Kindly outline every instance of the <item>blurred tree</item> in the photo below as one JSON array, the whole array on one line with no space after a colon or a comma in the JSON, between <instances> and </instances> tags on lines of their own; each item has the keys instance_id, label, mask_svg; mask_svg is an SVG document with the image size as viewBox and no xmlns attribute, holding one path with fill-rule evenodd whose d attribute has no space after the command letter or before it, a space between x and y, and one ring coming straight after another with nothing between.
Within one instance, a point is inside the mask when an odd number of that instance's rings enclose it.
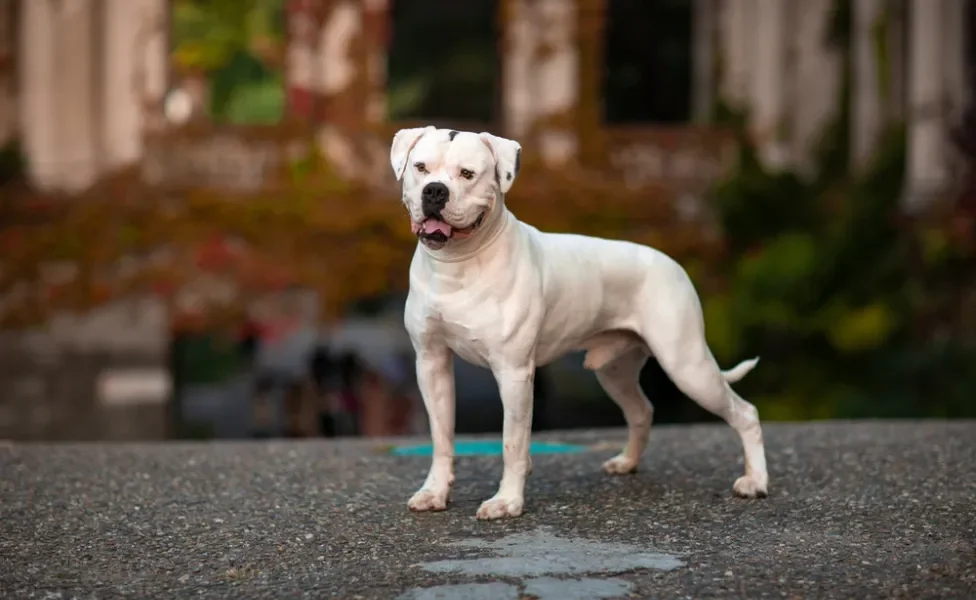
<instances>
[{"instance_id":1,"label":"blurred tree","mask_svg":"<svg viewBox=\"0 0 976 600\"><path fill-rule=\"evenodd\" d=\"M967 196L948 196L924 216L907 217L901 205L906 149L905 131L899 123L890 127L871 166L859 177L848 171L850 66L845 71L834 124L826 128L819 149L818 176L809 181L794 173L770 172L763 168L743 134L741 168L714 190L713 197L731 250L718 269L729 274L722 286L703 298L709 339L720 362L730 362L755 351L773 358L740 384L745 396L755 401L766 418L793 419L875 417L976 417L976 371L965 365L976 364L976 329L967 315L976 294L976 257L973 220L967 218ZM829 42L849 52L849 0L838 0ZM976 146L976 130L960 129L958 144Z\"/></svg>"},{"instance_id":2,"label":"blurred tree","mask_svg":"<svg viewBox=\"0 0 976 600\"><path fill-rule=\"evenodd\" d=\"M728 274L703 294L708 337L719 362L729 363L754 353L771 357L737 387L758 405L765 419L792 419L874 417L976 417L976 371L965 365L976 364L976 318L967 315L976 313L976 239L972 182L959 197L950 193L926 214L909 218L901 208L906 142L904 128L896 123L890 127L872 164L857 178L848 171L851 71L846 60L834 121L825 130L818 148L817 176L811 179L792 172L766 171L745 136L743 116L717 107L723 122L739 129L742 151L738 170L713 190L712 199L722 222L729 253L709 270ZM847 54L850 43L850 0L837 0L827 42ZM976 148L976 130L964 124L958 131L957 144L961 149ZM976 163L976 153L969 152L970 165Z\"/></svg>"}]
</instances>

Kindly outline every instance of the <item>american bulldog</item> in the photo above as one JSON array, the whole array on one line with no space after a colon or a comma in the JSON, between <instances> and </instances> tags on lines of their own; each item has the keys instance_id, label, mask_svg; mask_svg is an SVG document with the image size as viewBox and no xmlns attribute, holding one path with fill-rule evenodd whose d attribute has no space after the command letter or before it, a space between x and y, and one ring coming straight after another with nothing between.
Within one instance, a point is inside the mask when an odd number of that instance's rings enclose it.
<instances>
[{"instance_id":1,"label":"american bulldog","mask_svg":"<svg viewBox=\"0 0 976 600\"><path fill-rule=\"evenodd\" d=\"M431 127L401 129L391 141L391 167L402 184L402 199L419 242L412 259L404 320L416 354L417 378L429 419L434 454L427 479L407 504L412 511L446 510L453 482L455 401L451 351L469 362L489 368L497 380L503 405L503 474L496 495L480 504L476 518L489 520L522 515L526 480L531 471L530 445L534 370L573 350L585 350L584 367L594 371L601 386L623 412L629 433L623 452L602 464L608 474L634 473L646 446L654 409L638 385L639 372L652 354L681 391L738 431L744 449L745 473L733 483L734 494L751 498L766 496L768 479L758 410L729 387L756 366L757 359L748 360L727 371L721 371L706 342L702 311L697 292L682 266L659 250L633 243L571 234L545 233L519 220L505 207L504 198L519 174L521 144L487 133L461 132Z\"/></svg>"}]
</instances>

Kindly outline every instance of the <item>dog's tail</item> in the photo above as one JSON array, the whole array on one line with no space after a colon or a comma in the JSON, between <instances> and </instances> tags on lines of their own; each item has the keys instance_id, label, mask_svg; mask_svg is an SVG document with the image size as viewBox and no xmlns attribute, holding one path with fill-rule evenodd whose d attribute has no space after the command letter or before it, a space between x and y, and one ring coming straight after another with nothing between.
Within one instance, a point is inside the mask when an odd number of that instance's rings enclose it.
<instances>
[{"instance_id":1,"label":"dog's tail","mask_svg":"<svg viewBox=\"0 0 976 600\"><path fill-rule=\"evenodd\" d=\"M755 367L759 360L759 356L754 358L743 361L731 369L722 372L724 379L729 383L734 383L739 381Z\"/></svg>"}]
</instances>

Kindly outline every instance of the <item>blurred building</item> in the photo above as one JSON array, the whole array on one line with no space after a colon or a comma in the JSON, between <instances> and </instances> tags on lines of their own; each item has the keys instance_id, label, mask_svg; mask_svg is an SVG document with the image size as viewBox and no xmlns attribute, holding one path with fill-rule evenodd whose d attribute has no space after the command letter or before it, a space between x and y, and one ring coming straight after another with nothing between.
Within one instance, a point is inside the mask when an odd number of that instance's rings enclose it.
<instances>
[{"instance_id":1,"label":"blurred building","mask_svg":"<svg viewBox=\"0 0 976 600\"><path fill-rule=\"evenodd\" d=\"M479 36L497 48L492 81L481 88L493 113L472 123L518 138L554 165L587 155L606 155L634 177L656 178L683 169L704 169L693 156L671 157L652 136L623 148L625 140L605 134L612 126L709 124L717 102L748 110L750 129L770 165L810 165L815 142L833 113L849 66L853 123L850 142L855 169L868 162L888 121L906 118L910 141L909 196L919 198L951 181L952 161L944 139L946 130L972 92L972 4L964 0L852 0L848 20L837 18L838 0L781 1L777 0L475 0L454 11L451 2L368 0L292 0L286 3L286 46L278 58L285 71L289 114L314 121L319 143L345 174L378 177L387 139L364 140L356 134L383 127L391 104L386 87L398 55L411 46L432 45L447 55ZM170 97L170 118L185 123L206 93L170 61L170 0L0 0L0 145L17 136L28 158L32 180L41 187L74 190L90 185L100 174L144 161L148 139L166 129L167 93L179 88L185 93ZM439 25L455 17L468 40L456 35L403 39L397 24L420 14ZM838 28L851 37L850 65L843 64L841 53L824 42ZM250 156L251 171L260 172L273 157ZM459 120L457 115L414 112L425 120ZM487 16L481 23L462 24L464 13ZM175 176L154 163L152 177ZM453 88L460 106L466 92Z\"/></svg>"},{"instance_id":2,"label":"blurred building","mask_svg":"<svg viewBox=\"0 0 976 600\"><path fill-rule=\"evenodd\" d=\"M248 93L265 103L215 120L211 114L217 90L207 49L179 41L174 28L183 9L202 39L232 19L205 11L233 4L188 0L0 0L0 178L8 155L22 155L29 184L40 193L70 197L122 172L139 179L138 198L156 199L148 191L174 195L203 188L246 194L267 188L281 170L316 148L340 176L392 192L387 145L397 127L430 123L496 133L520 140L528 157L556 170L590 170L638 191L662 189L690 217L702 212L700 196L736 159L736 145L719 116L741 113L767 167L812 171L820 141L843 109L850 113L849 145L852 170L866 169L891 127L905 125L909 147L905 205L918 206L955 184L960 168L947 135L973 97L976 36L973 2L955 0L261 0L252 4L272 11L277 33L259 32L235 68L263 80ZM39 328L0 335L0 381L8 399L0 405L0 435L92 437L163 436L159 417L171 387L159 373L166 367L172 317L162 299L141 297L106 303L87 314L56 315ZM268 361L298 363L316 324L310 316ZM191 305L204 296L223 297L229 285L205 278L182 291L176 302ZM112 421L94 415L92 406L109 406L131 416ZM1 289L0 316L15 296L23 290ZM274 261L270 258L250 271L269 274ZM285 300L263 311L281 317ZM66 269L56 265L43 273L55 278Z\"/></svg>"}]
</instances>

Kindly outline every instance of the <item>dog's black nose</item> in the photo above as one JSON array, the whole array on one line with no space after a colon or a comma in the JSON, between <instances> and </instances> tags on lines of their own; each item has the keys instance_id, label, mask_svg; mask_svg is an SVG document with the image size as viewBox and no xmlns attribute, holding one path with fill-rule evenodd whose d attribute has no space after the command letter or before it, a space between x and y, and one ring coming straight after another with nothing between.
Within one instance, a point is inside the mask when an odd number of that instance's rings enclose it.
<instances>
[{"instance_id":1,"label":"dog's black nose","mask_svg":"<svg viewBox=\"0 0 976 600\"><path fill-rule=\"evenodd\" d=\"M449 191L446 185L440 182L434 182L426 184L422 191L422 209L425 216L429 217L434 216L438 216L445 206L449 198Z\"/></svg>"}]
</instances>

